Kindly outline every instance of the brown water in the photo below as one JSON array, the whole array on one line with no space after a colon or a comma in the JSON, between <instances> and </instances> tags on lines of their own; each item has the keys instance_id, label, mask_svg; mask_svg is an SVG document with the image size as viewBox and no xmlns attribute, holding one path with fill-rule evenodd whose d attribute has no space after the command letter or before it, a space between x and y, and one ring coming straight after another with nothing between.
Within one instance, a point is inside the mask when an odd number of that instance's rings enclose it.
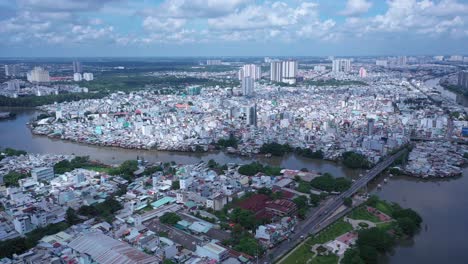
<instances>
[{"instance_id":1,"label":"brown water","mask_svg":"<svg viewBox=\"0 0 468 264\"><path fill-rule=\"evenodd\" d=\"M384 199L398 203L405 207L411 207L420 213L424 219L423 228L411 241L405 241L398 246L392 256L387 257L384 262L393 264L408 263L468 263L468 244L465 238L468 234L468 199L466 195L468 188L468 173L466 169L462 177L450 180L425 181L406 177L397 177L389 178L389 182L379 191L374 188L374 192ZM18 114L16 119L0 121L0 147L9 147L26 150L35 153L44 153L89 155L92 159L96 159L106 163L119 163L125 160L134 159L138 156L150 161L174 161L185 164L212 159L220 163L249 163L252 159L229 155L221 152L215 153L189 153L134 150L93 146L58 140L53 140L46 137L32 135L25 124L38 113L33 110L13 110ZM355 177L360 172L342 167L339 163L302 158L295 155L290 155L283 158L259 159L262 162L287 168L296 169L306 168L321 172L329 172L336 176Z\"/></svg>"}]
</instances>

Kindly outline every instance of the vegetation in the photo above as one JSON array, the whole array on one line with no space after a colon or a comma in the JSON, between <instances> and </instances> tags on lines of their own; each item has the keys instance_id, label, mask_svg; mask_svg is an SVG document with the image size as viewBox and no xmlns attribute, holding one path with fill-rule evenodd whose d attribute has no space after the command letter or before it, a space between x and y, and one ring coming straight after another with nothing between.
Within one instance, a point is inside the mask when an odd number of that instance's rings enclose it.
<instances>
[{"instance_id":1,"label":"vegetation","mask_svg":"<svg viewBox=\"0 0 468 264\"><path fill-rule=\"evenodd\" d=\"M352 207L352 199L349 197L347 197L343 199L343 204L348 207Z\"/></svg>"},{"instance_id":2,"label":"vegetation","mask_svg":"<svg viewBox=\"0 0 468 264\"><path fill-rule=\"evenodd\" d=\"M273 143L266 143L262 145L260 149L260 153L267 154L271 154L274 156L283 156L283 155L292 151L292 148L287 144L280 144L275 142Z\"/></svg>"},{"instance_id":3,"label":"vegetation","mask_svg":"<svg viewBox=\"0 0 468 264\"><path fill-rule=\"evenodd\" d=\"M121 204L112 197L108 197L105 201L101 203L97 203L89 206L85 205L79 208L78 213L78 214L90 217L93 217L98 218L104 221L111 222L113 221L115 213L123 208Z\"/></svg>"},{"instance_id":4,"label":"vegetation","mask_svg":"<svg viewBox=\"0 0 468 264\"><path fill-rule=\"evenodd\" d=\"M69 172L77 168L82 168L88 166L93 166L93 165L89 160L89 156L82 156L80 157L76 157L70 161L66 160L66 159L59 162L54 165L54 173L57 174L63 174L67 172Z\"/></svg>"},{"instance_id":5,"label":"vegetation","mask_svg":"<svg viewBox=\"0 0 468 264\"><path fill-rule=\"evenodd\" d=\"M381 221L379 219L379 218L373 214L367 211L365 207L361 206L357 208L356 208L348 214L348 217L352 219L359 220L365 220L376 223Z\"/></svg>"},{"instance_id":6,"label":"vegetation","mask_svg":"<svg viewBox=\"0 0 468 264\"><path fill-rule=\"evenodd\" d=\"M14 186L18 186L19 184L19 180L22 179L26 178L30 176L29 174L20 173L15 171L10 171L10 172L5 175L4 174L3 180L6 187Z\"/></svg>"},{"instance_id":7,"label":"vegetation","mask_svg":"<svg viewBox=\"0 0 468 264\"><path fill-rule=\"evenodd\" d=\"M132 181L134 178L134 174L133 174L137 169L138 171L138 162L135 160L126 160L128 161L124 161L119 167L115 168L112 169L109 173L109 174L114 175L119 175L123 177L125 179L129 181Z\"/></svg>"},{"instance_id":8,"label":"vegetation","mask_svg":"<svg viewBox=\"0 0 468 264\"><path fill-rule=\"evenodd\" d=\"M219 139L217 143L217 145L223 148L231 147L236 148L238 147L238 139L232 135L229 135L231 136L227 139Z\"/></svg>"},{"instance_id":9,"label":"vegetation","mask_svg":"<svg viewBox=\"0 0 468 264\"><path fill-rule=\"evenodd\" d=\"M0 242L0 258L8 257L11 258L15 254L20 254L36 246L40 239L41 239L45 236L55 234L68 228L69 227L66 222L59 222L61 223L47 225L49 226L36 229L26 234L26 237L22 237L6 240Z\"/></svg>"},{"instance_id":10,"label":"vegetation","mask_svg":"<svg viewBox=\"0 0 468 264\"><path fill-rule=\"evenodd\" d=\"M304 219L305 219L309 206L308 202L309 202L307 197L303 195L301 195L293 199L293 201L296 205L298 208L298 214L299 218Z\"/></svg>"},{"instance_id":11,"label":"vegetation","mask_svg":"<svg viewBox=\"0 0 468 264\"><path fill-rule=\"evenodd\" d=\"M240 208L236 208L231 212L230 216L230 220L235 223L239 225L243 228L249 230L254 230L257 224L257 222L255 216L251 211Z\"/></svg>"},{"instance_id":12,"label":"vegetation","mask_svg":"<svg viewBox=\"0 0 468 264\"><path fill-rule=\"evenodd\" d=\"M281 175L281 168L277 167L271 167L267 165L265 166L257 162L252 162L252 163L240 166L238 170L239 173L245 175L249 176L253 176L260 172L263 173L267 175L273 175L273 176L277 175Z\"/></svg>"},{"instance_id":13,"label":"vegetation","mask_svg":"<svg viewBox=\"0 0 468 264\"><path fill-rule=\"evenodd\" d=\"M351 168L360 168L365 169L369 168L371 164L370 163L364 155L355 152L349 151L344 153L343 152L342 158L343 156L343 163L346 167Z\"/></svg>"},{"instance_id":14,"label":"vegetation","mask_svg":"<svg viewBox=\"0 0 468 264\"><path fill-rule=\"evenodd\" d=\"M7 156L15 156L26 155L27 153L26 151L22 150L18 150L11 148L6 148L2 151L0 151L1 152Z\"/></svg>"},{"instance_id":15,"label":"vegetation","mask_svg":"<svg viewBox=\"0 0 468 264\"><path fill-rule=\"evenodd\" d=\"M64 102L77 101L85 99L92 99L101 98L108 94L105 93L99 92L95 93L65 93L56 95L34 96L23 97L13 98L2 96L0 96L0 106L15 107L34 107L42 105L51 104L55 102L59 103Z\"/></svg>"},{"instance_id":16,"label":"vegetation","mask_svg":"<svg viewBox=\"0 0 468 264\"><path fill-rule=\"evenodd\" d=\"M159 218L161 223L163 223L169 225L174 225L178 222L182 220L176 213L172 212L167 212Z\"/></svg>"},{"instance_id":17,"label":"vegetation","mask_svg":"<svg viewBox=\"0 0 468 264\"><path fill-rule=\"evenodd\" d=\"M66 212L66 218L65 218L68 225L71 226L76 224L80 222L82 222L81 221L76 212L73 208L69 207Z\"/></svg>"},{"instance_id":18,"label":"vegetation","mask_svg":"<svg viewBox=\"0 0 468 264\"><path fill-rule=\"evenodd\" d=\"M178 180L174 181L173 181L171 185L171 189L174 190L176 190L180 189L180 181Z\"/></svg>"},{"instance_id":19,"label":"vegetation","mask_svg":"<svg viewBox=\"0 0 468 264\"><path fill-rule=\"evenodd\" d=\"M343 177L335 178L330 174L329 173L325 173L324 175L314 178L310 183L310 185L314 188L329 192L341 192L345 191L350 188L350 187L352 183L349 179Z\"/></svg>"},{"instance_id":20,"label":"vegetation","mask_svg":"<svg viewBox=\"0 0 468 264\"><path fill-rule=\"evenodd\" d=\"M300 148L296 148L295 151L299 156L302 156L307 158L316 159L322 159L324 158L324 154L322 150L312 151L312 149L308 148L303 148L305 149Z\"/></svg>"}]
</instances>

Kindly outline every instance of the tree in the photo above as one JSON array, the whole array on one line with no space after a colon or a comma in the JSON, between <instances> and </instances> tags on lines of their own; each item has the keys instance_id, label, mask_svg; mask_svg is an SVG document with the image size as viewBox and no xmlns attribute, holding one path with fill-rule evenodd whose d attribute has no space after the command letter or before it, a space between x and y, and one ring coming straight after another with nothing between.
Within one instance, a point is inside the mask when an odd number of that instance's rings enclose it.
<instances>
[{"instance_id":1,"label":"tree","mask_svg":"<svg viewBox=\"0 0 468 264\"><path fill-rule=\"evenodd\" d=\"M341 264L366 264L360 256L360 252L357 249L351 248L347 250L346 251L341 262Z\"/></svg>"},{"instance_id":2,"label":"tree","mask_svg":"<svg viewBox=\"0 0 468 264\"><path fill-rule=\"evenodd\" d=\"M234 249L252 256L259 256L263 253L263 249L254 238L246 236L241 239L240 239L239 243L234 246Z\"/></svg>"},{"instance_id":3,"label":"tree","mask_svg":"<svg viewBox=\"0 0 468 264\"><path fill-rule=\"evenodd\" d=\"M73 208L69 207L66 212L66 222L71 226L75 224L80 222L80 220L77 215L75 210Z\"/></svg>"},{"instance_id":4,"label":"tree","mask_svg":"<svg viewBox=\"0 0 468 264\"><path fill-rule=\"evenodd\" d=\"M398 227L399 226L404 234L409 236L413 236L416 232L418 230L418 226L416 222L412 219L408 217L397 218Z\"/></svg>"},{"instance_id":5,"label":"tree","mask_svg":"<svg viewBox=\"0 0 468 264\"><path fill-rule=\"evenodd\" d=\"M374 247L366 245L364 246L359 247L360 257L360 259L362 259L364 263L369 264L378 264L378 252L375 247Z\"/></svg>"},{"instance_id":6,"label":"tree","mask_svg":"<svg viewBox=\"0 0 468 264\"><path fill-rule=\"evenodd\" d=\"M252 212L241 208L235 208L232 212L230 216L231 220L236 223L240 224L243 228L247 229L252 230L254 229L256 225L256 221L255 216Z\"/></svg>"},{"instance_id":7,"label":"tree","mask_svg":"<svg viewBox=\"0 0 468 264\"><path fill-rule=\"evenodd\" d=\"M380 253L384 253L388 251L393 247L394 241L392 237L385 231L381 229L374 227L375 228L365 229L360 231L358 240L357 241L357 245L361 251L361 248L366 246L373 247Z\"/></svg>"},{"instance_id":8,"label":"tree","mask_svg":"<svg viewBox=\"0 0 468 264\"><path fill-rule=\"evenodd\" d=\"M17 182L21 179L23 179L29 177L29 175L16 172L17 171L10 171L10 172L5 175L4 174L3 180L6 187L14 186L18 186L20 184Z\"/></svg>"},{"instance_id":9,"label":"tree","mask_svg":"<svg viewBox=\"0 0 468 264\"><path fill-rule=\"evenodd\" d=\"M171 189L174 190L176 190L180 189L180 181L178 180L174 181L173 181L171 185Z\"/></svg>"},{"instance_id":10,"label":"tree","mask_svg":"<svg viewBox=\"0 0 468 264\"><path fill-rule=\"evenodd\" d=\"M350 168L359 168L366 169L370 167L370 163L365 156L359 153L348 151L349 152L344 152L342 155L344 165Z\"/></svg>"},{"instance_id":11,"label":"tree","mask_svg":"<svg viewBox=\"0 0 468 264\"><path fill-rule=\"evenodd\" d=\"M314 194L310 194L310 203L315 207L319 205L317 204L319 204L321 200L321 196L319 195Z\"/></svg>"},{"instance_id":12,"label":"tree","mask_svg":"<svg viewBox=\"0 0 468 264\"><path fill-rule=\"evenodd\" d=\"M422 222L422 218L418 213L411 209L407 208L408 209L403 209L395 210L392 215L395 219L404 218L408 218L410 219L419 227Z\"/></svg>"},{"instance_id":13,"label":"tree","mask_svg":"<svg viewBox=\"0 0 468 264\"><path fill-rule=\"evenodd\" d=\"M165 214L160 217L161 224L162 223L170 225L174 225L181 220L180 216L173 212L166 212Z\"/></svg>"},{"instance_id":14,"label":"tree","mask_svg":"<svg viewBox=\"0 0 468 264\"><path fill-rule=\"evenodd\" d=\"M352 207L352 199L349 197L347 197L343 199L343 201L344 205L348 207Z\"/></svg>"}]
</instances>

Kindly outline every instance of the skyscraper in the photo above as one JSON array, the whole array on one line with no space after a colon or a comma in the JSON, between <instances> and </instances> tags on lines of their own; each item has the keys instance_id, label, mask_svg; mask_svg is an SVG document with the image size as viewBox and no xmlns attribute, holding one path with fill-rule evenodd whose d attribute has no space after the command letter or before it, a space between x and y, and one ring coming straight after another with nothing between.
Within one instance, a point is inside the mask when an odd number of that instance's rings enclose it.
<instances>
[{"instance_id":1,"label":"skyscraper","mask_svg":"<svg viewBox=\"0 0 468 264\"><path fill-rule=\"evenodd\" d=\"M399 56L397 59L397 65L400 66L405 66L407 63L407 57L405 56Z\"/></svg>"},{"instance_id":2,"label":"skyscraper","mask_svg":"<svg viewBox=\"0 0 468 264\"><path fill-rule=\"evenodd\" d=\"M387 67L388 65L388 61L386 60L376 60L376 65L378 66Z\"/></svg>"},{"instance_id":3,"label":"skyscraper","mask_svg":"<svg viewBox=\"0 0 468 264\"><path fill-rule=\"evenodd\" d=\"M82 67L81 62L77 61L73 61L73 72L76 73L82 73Z\"/></svg>"},{"instance_id":4,"label":"skyscraper","mask_svg":"<svg viewBox=\"0 0 468 264\"><path fill-rule=\"evenodd\" d=\"M460 71L458 75L458 86L462 87L464 89L468 89L468 71Z\"/></svg>"},{"instance_id":5,"label":"skyscraper","mask_svg":"<svg viewBox=\"0 0 468 264\"><path fill-rule=\"evenodd\" d=\"M244 96L251 96L253 93L254 86L254 82L252 78L250 77L244 77L242 80L241 84L242 92Z\"/></svg>"},{"instance_id":6,"label":"skyscraper","mask_svg":"<svg viewBox=\"0 0 468 264\"><path fill-rule=\"evenodd\" d=\"M270 66L270 80L273 82L281 82L282 71L281 62L282 61L271 61Z\"/></svg>"},{"instance_id":7,"label":"skyscraper","mask_svg":"<svg viewBox=\"0 0 468 264\"><path fill-rule=\"evenodd\" d=\"M50 78L49 73L48 71L40 67L35 67L34 69L27 73L27 80L30 82L50 82Z\"/></svg>"},{"instance_id":8,"label":"skyscraper","mask_svg":"<svg viewBox=\"0 0 468 264\"><path fill-rule=\"evenodd\" d=\"M261 67L254 64L245 64L239 71L239 80L242 80L244 76L245 77L250 77L254 80L257 80L261 78Z\"/></svg>"},{"instance_id":9,"label":"skyscraper","mask_svg":"<svg viewBox=\"0 0 468 264\"><path fill-rule=\"evenodd\" d=\"M365 68L361 67L359 71L359 76L362 78L366 78L367 76L367 72Z\"/></svg>"},{"instance_id":10,"label":"skyscraper","mask_svg":"<svg viewBox=\"0 0 468 264\"><path fill-rule=\"evenodd\" d=\"M372 136L374 132L374 126L375 120L373 119L368 119L367 130L368 136Z\"/></svg>"},{"instance_id":11,"label":"skyscraper","mask_svg":"<svg viewBox=\"0 0 468 264\"><path fill-rule=\"evenodd\" d=\"M281 73L282 71L281 77L282 75L282 82L292 84L296 83L296 79L298 70L298 62L295 60L288 60L282 62Z\"/></svg>"},{"instance_id":12,"label":"skyscraper","mask_svg":"<svg viewBox=\"0 0 468 264\"><path fill-rule=\"evenodd\" d=\"M347 59L336 59L332 61L332 69L333 73L347 72L351 71L351 60Z\"/></svg>"},{"instance_id":13,"label":"skyscraper","mask_svg":"<svg viewBox=\"0 0 468 264\"><path fill-rule=\"evenodd\" d=\"M250 127L251 126L257 127L257 106L255 102L254 104L248 107L247 118L247 123Z\"/></svg>"},{"instance_id":14,"label":"skyscraper","mask_svg":"<svg viewBox=\"0 0 468 264\"><path fill-rule=\"evenodd\" d=\"M4 66L5 68L5 75L9 77L12 76L12 77L20 75L19 74L18 65L14 64L10 65L6 65Z\"/></svg>"}]
</instances>

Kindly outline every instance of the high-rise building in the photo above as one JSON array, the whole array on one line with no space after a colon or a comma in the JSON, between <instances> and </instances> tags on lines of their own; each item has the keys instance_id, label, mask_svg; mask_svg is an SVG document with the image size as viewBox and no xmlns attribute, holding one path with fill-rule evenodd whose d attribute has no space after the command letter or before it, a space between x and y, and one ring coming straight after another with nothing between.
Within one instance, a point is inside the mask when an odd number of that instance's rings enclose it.
<instances>
[{"instance_id":1,"label":"high-rise building","mask_svg":"<svg viewBox=\"0 0 468 264\"><path fill-rule=\"evenodd\" d=\"M87 81L92 81L94 79L93 74L94 73L83 73L83 79Z\"/></svg>"},{"instance_id":2,"label":"high-rise building","mask_svg":"<svg viewBox=\"0 0 468 264\"><path fill-rule=\"evenodd\" d=\"M254 80L257 80L261 78L261 67L257 65L253 64L245 64L239 71L239 80L242 80L244 76L245 77L250 77Z\"/></svg>"},{"instance_id":3,"label":"high-rise building","mask_svg":"<svg viewBox=\"0 0 468 264\"><path fill-rule=\"evenodd\" d=\"M187 94L190 95L199 95L201 92L201 87L197 85L195 86L191 86L187 87Z\"/></svg>"},{"instance_id":4,"label":"high-rise building","mask_svg":"<svg viewBox=\"0 0 468 264\"><path fill-rule=\"evenodd\" d=\"M439 61L443 61L444 60L444 56L440 55L432 57L435 59L433 60Z\"/></svg>"},{"instance_id":5,"label":"high-rise building","mask_svg":"<svg viewBox=\"0 0 468 264\"><path fill-rule=\"evenodd\" d=\"M461 55L452 55L451 57L450 55L449 61L463 61L463 56Z\"/></svg>"},{"instance_id":6,"label":"high-rise building","mask_svg":"<svg viewBox=\"0 0 468 264\"><path fill-rule=\"evenodd\" d=\"M368 119L367 130L368 136L372 136L374 132L374 128L375 120L373 119Z\"/></svg>"},{"instance_id":7,"label":"high-rise building","mask_svg":"<svg viewBox=\"0 0 468 264\"><path fill-rule=\"evenodd\" d=\"M399 56L397 59L397 65L400 66L405 66L407 63L407 57L405 56Z\"/></svg>"},{"instance_id":8,"label":"high-rise building","mask_svg":"<svg viewBox=\"0 0 468 264\"><path fill-rule=\"evenodd\" d=\"M387 67L388 65L388 61L386 60L376 60L376 66L378 66Z\"/></svg>"},{"instance_id":9,"label":"high-rise building","mask_svg":"<svg viewBox=\"0 0 468 264\"><path fill-rule=\"evenodd\" d=\"M314 71L321 72L327 71L326 70L326 66L322 65L318 65L314 66Z\"/></svg>"},{"instance_id":10,"label":"high-rise building","mask_svg":"<svg viewBox=\"0 0 468 264\"><path fill-rule=\"evenodd\" d=\"M254 86L254 82L252 78L250 77L244 77L241 82L242 92L243 95L246 96L250 96L253 94Z\"/></svg>"},{"instance_id":11,"label":"high-rise building","mask_svg":"<svg viewBox=\"0 0 468 264\"><path fill-rule=\"evenodd\" d=\"M281 82L282 71L281 62L282 61L271 61L270 66L270 80L273 82Z\"/></svg>"},{"instance_id":12,"label":"high-rise building","mask_svg":"<svg viewBox=\"0 0 468 264\"><path fill-rule=\"evenodd\" d=\"M34 67L34 69L27 73L27 80L30 82L50 82L50 78L49 73L48 71L40 67Z\"/></svg>"},{"instance_id":13,"label":"high-rise building","mask_svg":"<svg viewBox=\"0 0 468 264\"><path fill-rule=\"evenodd\" d=\"M82 73L82 67L81 62L77 61L73 61L73 72L76 73Z\"/></svg>"},{"instance_id":14,"label":"high-rise building","mask_svg":"<svg viewBox=\"0 0 468 264\"><path fill-rule=\"evenodd\" d=\"M54 178L55 177L53 168L51 167L39 167L41 168L36 168L31 170L31 177L35 179L37 181L48 181Z\"/></svg>"},{"instance_id":15,"label":"high-rise building","mask_svg":"<svg viewBox=\"0 0 468 264\"><path fill-rule=\"evenodd\" d=\"M468 71L460 71L458 77L458 86L462 87L464 89L468 89Z\"/></svg>"},{"instance_id":16,"label":"high-rise building","mask_svg":"<svg viewBox=\"0 0 468 264\"><path fill-rule=\"evenodd\" d=\"M365 68L361 67L359 70L359 76L362 78L366 78L367 76L367 72Z\"/></svg>"},{"instance_id":17,"label":"high-rise building","mask_svg":"<svg viewBox=\"0 0 468 264\"><path fill-rule=\"evenodd\" d=\"M257 106L255 102L254 104L248 107L247 116L247 123L250 127L251 126L257 127Z\"/></svg>"},{"instance_id":18,"label":"high-rise building","mask_svg":"<svg viewBox=\"0 0 468 264\"><path fill-rule=\"evenodd\" d=\"M77 81L82 81L82 77L81 73L77 72L75 73L74 73L73 77L74 81L79 82Z\"/></svg>"},{"instance_id":19,"label":"high-rise building","mask_svg":"<svg viewBox=\"0 0 468 264\"><path fill-rule=\"evenodd\" d=\"M297 82L296 81L298 70L298 62L295 60L288 60L282 62L281 77L282 75L282 82L285 83L293 84Z\"/></svg>"},{"instance_id":20,"label":"high-rise building","mask_svg":"<svg viewBox=\"0 0 468 264\"><path fill-rule=\"evenodd\" d=\"M351 71L351 60L349 59L334 59L332 62L332 71L335 73L347 72Z\"/></svg>"},{"instance_id":21,"label":"high-rise building","mask_svg":"<svg viewBox=\"0 0 468 264\"><path fill-rule=\"evenodd\" d=\"M14 64L10 65L5 65L5 75L8 77L14 77L19 75L19 69L18 65Z\"/></svg>"},{"instance_id":22,"label":"high-rise building","mask_svg":"<svg viewBox=\"0 0 468 264\"><path fill-rule=\"evenodd\" d=\"M222 64L221 60L211 59L206 61L206 65L220 65Z\"/></svg>"},{"instance_id":23,"label":"high-rise building","mask_svg":"<svg viewBox=\"0 0 468 264\"><path fill-rule=\"evenodd\" d=\"M18 91L20 88L20 84L19 80L15 79L14 79L12 80L11 80L7 82L7 86L9 90L14 90Z\"/></svg>"}]
</instances>

